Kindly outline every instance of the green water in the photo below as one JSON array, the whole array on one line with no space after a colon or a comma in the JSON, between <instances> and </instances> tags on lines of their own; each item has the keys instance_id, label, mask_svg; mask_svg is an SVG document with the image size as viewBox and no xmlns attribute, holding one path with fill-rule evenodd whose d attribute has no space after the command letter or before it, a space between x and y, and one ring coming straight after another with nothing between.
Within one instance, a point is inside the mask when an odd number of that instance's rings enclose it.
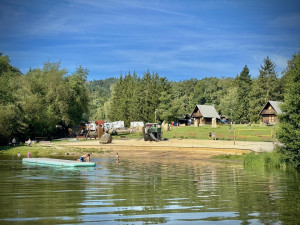
<instances>
[{"instance_id":1,"label":"green water","mask_svg":"<svg viewBox=\"0 0 300 225\"><path fill-rule=\"evenodd\" d=\"M166 160L145 162L141 161L125 160L116 163L113 158L92 158L97 164L96 168L69 169L23 165L20 159L1 159L0 164L0 185L1 189L0 212L0 224L84 224L88 225L101 224L221 224L233 225L238 224L300 224L300 175L299 171L263 170L244 169L241 165L228 165L196 161L184 162L173 162Z\"/></svg>"}]
</instances>

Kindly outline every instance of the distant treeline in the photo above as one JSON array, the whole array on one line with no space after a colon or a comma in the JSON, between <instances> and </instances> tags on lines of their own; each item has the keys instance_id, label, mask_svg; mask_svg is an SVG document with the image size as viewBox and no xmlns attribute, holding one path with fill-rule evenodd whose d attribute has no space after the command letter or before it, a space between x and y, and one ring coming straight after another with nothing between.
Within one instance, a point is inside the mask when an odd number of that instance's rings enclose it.
<instances>
[{"instance_id":1,"label":"distant treeline","mask_svg":"<svg viewBox=\"0 0 300 225\"><path fill-rule=\"evenodd\" d=\"M222 78L210 77L199 80L193 79L176 82L168 81L166 77L161 77L156 73L151 74L147 72L140 78L135 72L126 74L117 79L109 79L105 80L88 82L87 86L90 93L90 119L123 120L128 126L131 121L155 122L155 111L157 120L170 122L191 114L196 104L209 104L214 105L218 113L226 116L237 123L259 122L259 113L268 100L279 101L283 101L284 95L285 76L278 78L274 63L267 57L259 71L259 76L256 78L251 77L250 72L246 65L242 70L235 78Z\"/></svg>"}]
</instances>

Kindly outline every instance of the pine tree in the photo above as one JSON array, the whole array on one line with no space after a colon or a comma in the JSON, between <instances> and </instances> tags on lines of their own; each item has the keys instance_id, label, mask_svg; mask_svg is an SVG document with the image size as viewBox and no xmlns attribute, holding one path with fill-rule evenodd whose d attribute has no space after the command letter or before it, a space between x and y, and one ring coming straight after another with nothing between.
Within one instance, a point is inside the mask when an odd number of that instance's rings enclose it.
<instances>
[{"instance_id":1,"label":"pine tree","mask_svg":"<svg viewBox=\"0 0 300 225\"><path fill-rule=\"evenodd\" d=\"M251 89L251 83L252 85L251 77L249 73L249 68L248 70L247 64L243 69L239 76L237 77L237 81L238 85L237 92L238 97L237 98L238 104L237 102L236 118L237 122L239 122L244 123L249 121L249 107L250 109L249 102L249 93Z\"/></svg>"},{"instance_id":2,"label":"pine tree","mask_svg":"<svg viewBox=\"0 0 300 225\"><path fill-rule=\"evenodd\" d=\"M257 79L253 81L252 89L250 93L250 107L249 111L250 115L250 120L254 122L260 121L259 120L259 113L264 105L270 100L275 101L279 101L282 97L282 92L280 88L279 81L277 77L277 73L275 71L275 64L267 57L268 58L264 59L264 64L259 71L259 75Z\"/></svg>"},{"instance_id":3,"label":"pine tree","mask_svg":"<svg viewBox=\"0 0 300 225\"><path fill-rule=\"evenodd\" d=\"M171 93L167 90L162 92L160 98L159 96L159 101L160 103L157 110L158 119L161 121L165 121L169 123L173 121L174 120L174 116L171 110L172 104L171 105L172 99Z\"/></svg>"},{"instance_id":4,"label":"pine tree","mask_svg":"<svg viewBox=\"0 0 300 225\"><path fill-rule=\"evenodd\" d=\"M289 61L287 69L285 72L285 89L284 102L281 107L283 114L279 116L280 121L278 135L279 140L284 144L285 152L288 157L296 166L300 167L300 51L298 54L294 55L292 59Z\"/></svg>"},{"instance_id":5,"label":"pine tree","mask_svg":"<svg viewBox=\"0 0 300 225\"><path fill-rule=\"evenodd\" d=\"M121 91L123 87L123 79L122 74L119 79L114 86L112 93L112 96L110 100L111 101L110 108L110 112L108 117L113 121L120 120L121 110L122 112L120 105L121 105L122 97L122 93Z\"/></svg>"}]
</instances>

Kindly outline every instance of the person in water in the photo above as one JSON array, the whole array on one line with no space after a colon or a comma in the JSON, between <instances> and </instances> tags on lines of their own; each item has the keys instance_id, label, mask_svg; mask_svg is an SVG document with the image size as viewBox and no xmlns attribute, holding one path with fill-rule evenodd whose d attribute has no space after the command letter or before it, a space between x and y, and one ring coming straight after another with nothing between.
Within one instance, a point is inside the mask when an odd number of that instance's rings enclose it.
<instances>
[{"instance_id":1,"label":"person in water","mask_svg":"<svg viewBox=\"0 0 300 225\"><path fill-rule=\"evenodd\" d=\"M91 156L88 152L88 154L80 156L79 160L76 161L83 162L90 162L90 156Z\"/></svg>"}]
</instances>

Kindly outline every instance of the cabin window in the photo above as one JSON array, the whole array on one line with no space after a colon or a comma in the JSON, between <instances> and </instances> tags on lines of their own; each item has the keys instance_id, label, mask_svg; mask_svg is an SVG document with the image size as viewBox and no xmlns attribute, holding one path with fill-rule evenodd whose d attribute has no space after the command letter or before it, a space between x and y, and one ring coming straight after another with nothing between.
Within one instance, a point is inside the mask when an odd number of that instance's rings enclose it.
<instances>
[{"instance_id":1,"label":"cabin window","mask_svg":"<svg viewBox=\"0 0 300 225\"><path fill-rule=\"evenodd\" d=\"M275 117L272 115L269 116L269 121L270 123L274 123L275 121Z\"/></svg>"}]
</instances>

